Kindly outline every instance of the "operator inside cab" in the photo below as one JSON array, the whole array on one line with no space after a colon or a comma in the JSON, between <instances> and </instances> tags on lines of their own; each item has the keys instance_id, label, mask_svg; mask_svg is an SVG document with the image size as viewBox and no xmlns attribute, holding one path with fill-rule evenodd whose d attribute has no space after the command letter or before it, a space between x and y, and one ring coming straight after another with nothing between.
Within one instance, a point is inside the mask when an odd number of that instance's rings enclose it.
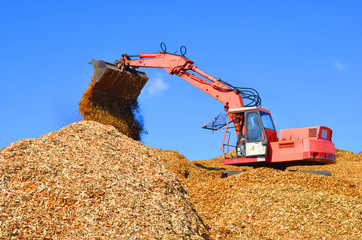
<instances>
[{"instance_id":1,"label":"operator inside cab","mask_svg":"<svg viewBox=\"0 0 362 240\"><path fill-rule=\"evenodd\" d=\"M260 124L258 118L257 113L254 112L252 113L247 114L247 141L258 141L262 140L262 132Z\"/></svg>"}]
</instances>

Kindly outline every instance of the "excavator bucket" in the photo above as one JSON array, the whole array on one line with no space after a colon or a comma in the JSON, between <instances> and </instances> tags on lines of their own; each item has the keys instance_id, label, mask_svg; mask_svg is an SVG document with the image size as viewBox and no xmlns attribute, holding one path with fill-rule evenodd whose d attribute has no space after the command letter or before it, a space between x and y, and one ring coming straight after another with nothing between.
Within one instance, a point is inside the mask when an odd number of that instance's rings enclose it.
<instances>
[{"instance_id":1,"label":"excavator bucket","mask_svg":"<svg viewBox=\"0 0 362 240\"><path fill-rule=\"evenodd\" d=\"M131 103L135 102L140 93L142 89L149 79L146 73L139 71L133 69L125 68L121 70L116 65L100 60L98 61L93 59L90 63L94 66L93 89L91 90L101 94L105 94L106 96L120 98L126 101Z\"/></svg>"}]
</instances>

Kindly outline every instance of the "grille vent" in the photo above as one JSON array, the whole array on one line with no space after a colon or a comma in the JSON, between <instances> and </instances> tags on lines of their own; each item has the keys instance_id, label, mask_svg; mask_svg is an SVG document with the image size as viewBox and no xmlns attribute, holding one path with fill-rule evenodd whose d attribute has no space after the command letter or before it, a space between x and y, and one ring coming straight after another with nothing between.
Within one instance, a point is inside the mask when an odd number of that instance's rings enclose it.
<instances>
[{"instance_id":1,"label":"grille vent","mask_svg":"<svg viewBox=\"0 0 362 240\"><path fill-rule=\"evenodd\" d=\"M310 128L309 131L309 137L311 138L313 138L317 137L317 128Z\"/></svg>"}]
</instances>

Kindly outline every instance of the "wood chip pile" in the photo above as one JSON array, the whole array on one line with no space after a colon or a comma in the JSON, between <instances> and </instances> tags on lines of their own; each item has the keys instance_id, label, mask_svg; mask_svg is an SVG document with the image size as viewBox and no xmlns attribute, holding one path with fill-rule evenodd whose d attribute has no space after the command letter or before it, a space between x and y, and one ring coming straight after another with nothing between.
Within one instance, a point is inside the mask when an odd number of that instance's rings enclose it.
<instances>
[{"instance_id":1,"label":"wood chip pile","mask_svg":"<svg viewBox=\"0 0 362 240\"><path fill-rule=\"evenodd\" d=\"M272 165L234 166L223 165L222 158L191 162L177 152L153 149L129 138L112 127L89 121L82 121L35 139L25 139L14 143L0 151L0 238L73 239L361 239L362 219L362 156L349 152L337 150L337 163L330 165L282 164ZM288 170L327 170L332 173L332 177L293 171ZM246 170L245 172L226 178L220 178L222 170L237 171Z\"/></svg>"},{"instance_id":2,"label":"wood chip pile","mask_svg":"<svg viewBox=\"0 0 362 240\"><path fill-rule=\"evenodd\" d=\"M167 170L154 150L121 134L113 127L90 121L82 121L65 127L56 132L50 133L36 139L24 139L14 143L0 151L0 239L156 239L207 239L207 231L186 197L183 188L175 174Z\"/></svg>"},{"instance_id":3,"label":"wood chip pile","mask_svg":"<svg viewBox=\"0 0 362 240\"><path fill-rule=\"evenodd\" d=\"M208 226L211 239L362 239L362 156L345 151L336 150L337 163L326 165L312 165L303 162L291 164L236 166L224 165L221 157L209 160L190 162L181 155L173 151L166 151L160 152L170 169L177 174L184 186L195 209L204 222ZM332 177L289 170L309 170L328 171L332 172ZM235 171L246 171L228 178L220 178L222 170Z\"/></svg>"}]
</instances>

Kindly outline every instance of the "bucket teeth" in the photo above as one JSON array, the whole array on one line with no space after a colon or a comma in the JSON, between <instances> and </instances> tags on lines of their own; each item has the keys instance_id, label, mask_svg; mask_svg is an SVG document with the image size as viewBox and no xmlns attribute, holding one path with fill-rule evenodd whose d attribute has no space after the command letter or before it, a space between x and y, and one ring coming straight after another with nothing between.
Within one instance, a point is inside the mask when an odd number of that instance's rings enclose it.
<instances>
[{"instance_id":1,"label":"bucket teeth","mask_svg":"<svg viewBox=\"0 0 362 240\"><path fill-rule=\"evenodd\" d=\"M98 93L106 95L112 97L120 98L131 103L135 102L145 84L147 83L148 77L146 73L127 68L121 69L117 68L116 65L100 60L98 61L93 59L90 63L94 66L94 84L92 90Z\"/></svg>"}]
</instances>

